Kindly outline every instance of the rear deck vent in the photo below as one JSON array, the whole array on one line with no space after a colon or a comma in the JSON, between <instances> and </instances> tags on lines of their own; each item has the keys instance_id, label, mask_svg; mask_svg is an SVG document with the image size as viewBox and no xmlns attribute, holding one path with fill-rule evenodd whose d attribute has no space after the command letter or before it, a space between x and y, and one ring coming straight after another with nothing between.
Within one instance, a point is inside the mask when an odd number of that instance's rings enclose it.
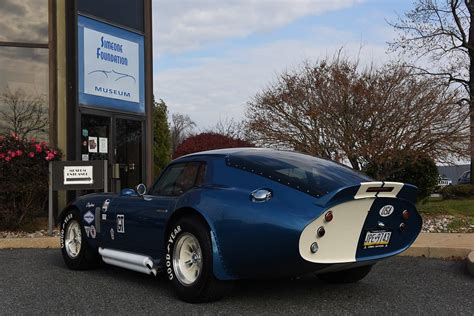
<instances>
[{"instance_id":1,"label":"rear deck vent","mask_svg":"<svg viewBox=\"0 0 474 316\"><path fill-rule=\"evenodd\" d=\"M367 188L366 192L391 192L395 189L392 187L371 187Z\"/></svg>"}]
</instances>

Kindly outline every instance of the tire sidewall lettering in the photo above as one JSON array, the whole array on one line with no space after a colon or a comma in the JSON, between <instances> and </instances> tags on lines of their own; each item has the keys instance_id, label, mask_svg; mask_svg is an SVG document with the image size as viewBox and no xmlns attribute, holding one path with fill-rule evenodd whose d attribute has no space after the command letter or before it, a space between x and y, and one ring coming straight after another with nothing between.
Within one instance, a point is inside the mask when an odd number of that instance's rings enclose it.
<instances>
[{"instance_id":1,"label":"tire sidewall lettering","mask_svg":"<svg viewBox=\"0 0 474 316\"><path fill-rule=\"evenodd\" d=\"M69 222L73 217L73 215L72 213L68 213L68 214L64 219L62 222L61 226L60 235L60 246L62 250L64 247L65 230Z\"/></svg>"},{"instance_id":2,"label":"tire sidewall lettering","mask_svg":"<svg viewBox=\"0 0 474 316\"><path fill-rule=\"evenodd\" d=\"M172 267L172 254L174 247L174 243L176 239L182 231L181 227L182 226L178 225L171 230L168 236L167 244L166 248L167 252L165 256L165 262L167 269L166 269L168 277L170 281L174 279L174 270Z\"/></svg>"}]
</instances>

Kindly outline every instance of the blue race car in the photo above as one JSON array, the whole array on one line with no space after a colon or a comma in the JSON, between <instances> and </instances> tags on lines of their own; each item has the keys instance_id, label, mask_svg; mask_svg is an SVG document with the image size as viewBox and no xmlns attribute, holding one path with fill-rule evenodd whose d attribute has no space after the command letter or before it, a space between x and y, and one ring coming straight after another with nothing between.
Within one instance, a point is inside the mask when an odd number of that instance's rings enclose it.
<instances>
[{"instance_id":1,"label":"blue race car","mask_svg":"<svg viewBox=\"0 0 474 316\"><path fill-rule=\"evenodd\" d=\"M256 148L235 148L196 153L173 160L148 191L142 183L134 190L125 188L120 194L102 193L82 196L66 207L60 217L60 235L62 255L68 267L74 270L95 267L101 262L148 274L166 273L181 299L190 302L210 301L222 297L234 279L282 278L313 274L328 282L355 282L365 277L376 262L404 251L413 243L421 230L422 220L415 207L417 188L409 184L393 182L378 182L341 164L299 153Z\"/></svg>"}]
</instances>

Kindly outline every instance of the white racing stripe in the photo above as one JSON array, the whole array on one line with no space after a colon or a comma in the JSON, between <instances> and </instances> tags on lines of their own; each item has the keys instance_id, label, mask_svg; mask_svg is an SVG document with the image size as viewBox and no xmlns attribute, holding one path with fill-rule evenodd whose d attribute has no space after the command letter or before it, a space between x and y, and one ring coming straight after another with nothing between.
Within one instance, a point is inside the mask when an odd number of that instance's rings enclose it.
<instances>
[{"instance_id":1,"label":"white racing stripe","mask_svg":"<svg viewBox=\"0 0 474 316\"><path fill-rule=\"evenodd\" d=\"M300 237L299 244L299 251L301 256L308 261L318 263L340 263L355 262L357 247L361 231L366 218L375 198L366 198L362 199L354 200L331 207L329 210L333 212L333 218L331 222L325 222L324 216L325 212L318 218L309 224L303 231ZM315 253L310 252L310 247L313 242L318 242L319 250ZM317 229L322 226L326 229L324 237L317 237Z\"/></svg>"}]
</instances>

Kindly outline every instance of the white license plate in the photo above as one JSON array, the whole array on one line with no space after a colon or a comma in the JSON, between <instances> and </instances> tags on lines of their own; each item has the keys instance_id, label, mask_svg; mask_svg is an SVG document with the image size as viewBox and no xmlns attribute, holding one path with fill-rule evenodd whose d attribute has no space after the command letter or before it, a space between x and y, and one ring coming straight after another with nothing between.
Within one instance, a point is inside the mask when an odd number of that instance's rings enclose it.
<instances>
[{"instance_id":1,"label":"white license plate","mask_svg":"<svg viewBox=\"0 0 474 316\"><path fill-rule=\"evenodd\" d=\"M368 231L366 234L363 246L365 247L363 248L372 248L387 247L389 243L391 236L391 232L386 231L382 231L372 232Z\"/></svg>"}]
</instances>

